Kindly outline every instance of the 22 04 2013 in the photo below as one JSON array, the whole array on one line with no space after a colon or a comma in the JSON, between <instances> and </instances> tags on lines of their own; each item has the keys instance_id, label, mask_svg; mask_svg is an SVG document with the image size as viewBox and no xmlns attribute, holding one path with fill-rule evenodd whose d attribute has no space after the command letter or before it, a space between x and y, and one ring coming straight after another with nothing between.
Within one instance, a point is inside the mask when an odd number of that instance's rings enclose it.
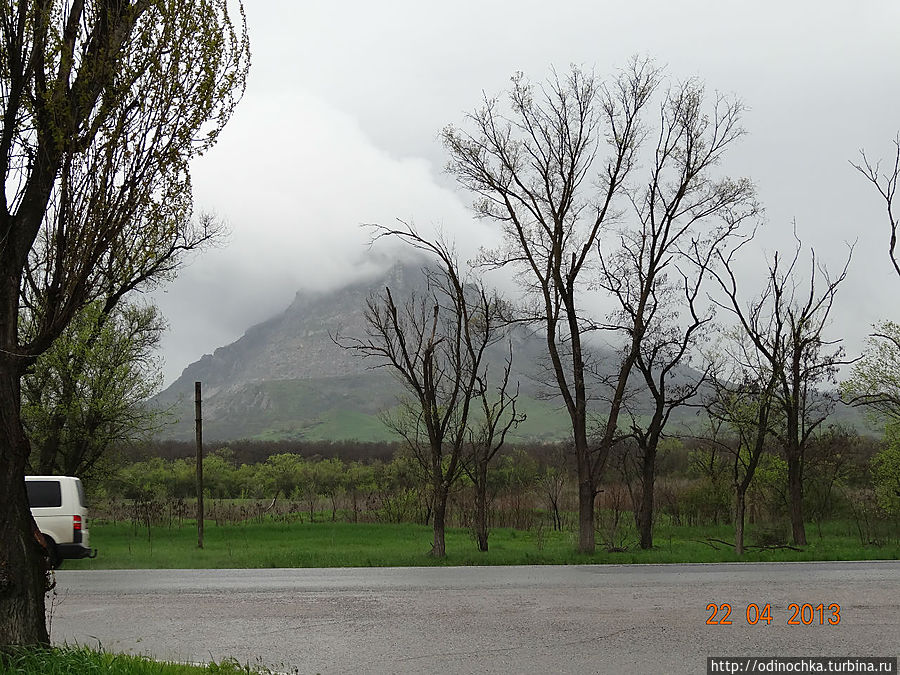
<instances>
[{"instance_id":1,"label":"22 04 2013","mask_svg":"<svg viewBox=\"0 0 900 675\"><path fill-rule=\"evenodd\" d=\"M806 626L815 625L839 625L841 620L841 606L837 603L826 604L824 603L789 603L784 616L786 625ZM733 607L730 603L709 603L706 607L706 611L710 613L706 621L706 625L733 625L735 612L741 609ZM756 603L749 603L744 608L744 618L749 625L770 624L777 619L773 612L771 603L765 603L761 605Z\"/></svg>"}]
</instances>

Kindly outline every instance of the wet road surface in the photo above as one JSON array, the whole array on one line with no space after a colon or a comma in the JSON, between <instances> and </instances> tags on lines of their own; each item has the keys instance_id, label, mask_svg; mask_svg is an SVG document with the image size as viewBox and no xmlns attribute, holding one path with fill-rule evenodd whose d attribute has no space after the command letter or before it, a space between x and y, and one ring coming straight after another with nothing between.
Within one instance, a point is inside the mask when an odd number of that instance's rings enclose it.
<instances>
[{"instance_id":1,"label":"wet road surface","mask_svg":"<svg viewBox=\"0 0 900 675\"><path fill-rule=\"evenodd\" d=\"M51 623L52 639L193 662L230 658L300 673L706 673L706 656L897 656L900 639L900 561L883 562L677 565L227 570L102 570L57 572L58 592ZM730 625L708 625L710 603L731 605ZM769 604L772 622L748 623L747 606ZM812 606L790 626L792 603Z\"/></svg>"}]
</instances>

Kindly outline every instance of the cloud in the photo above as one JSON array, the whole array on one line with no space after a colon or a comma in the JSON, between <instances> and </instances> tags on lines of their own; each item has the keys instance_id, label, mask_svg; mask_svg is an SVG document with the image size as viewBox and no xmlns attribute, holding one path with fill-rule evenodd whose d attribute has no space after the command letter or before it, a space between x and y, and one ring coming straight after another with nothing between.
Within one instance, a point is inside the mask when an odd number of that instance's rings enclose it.
<instances>
[{"instance_id":1,"label":"cloud","mask_svg":"<svg viewBox=\"0 0 900 675\"><path fill-rule=\"evenodd\" d=\"M888 152L897 127L898 89L885 84L898 81L895 32L900 4L881 0L858 7L836 2L786 4L768 0L747 7L707 0L682 3L636 0L611 12L602 4L565 0L549 15L537 0L526 0L515 7L465 0L448 9L410 0L393 3L253 3L246 8L254 53L248 92L216 148L195 165L196 204L221 214L233 231L229 246L200 256L158 300L173 326L164 343L168 381L192 360L240 336L247 327L284 309L299 288L324 289L373 273L378 264L368 251L362 223L412 219L424 230L440 223L470 254L496 230L472 219L467 196L455 193L453 180L439 172L444 156L436 134L447 123L463 124L464 112L478 105L483 92L498 94L516 69L539 81L552 65L563 71L573 62L609 76L635 52L657 58L673 79L698 76L713 90L734 92L750 106L744 120L748 135L729 152L722 170L754 180L768 215L752 257L747 251L747 295L759 292L766 253L793 251L793 220L801 237L834 272L844 263L847 242L857 241L849 276L839 296L829 337L845 336L850 354L857 353L870 324L895 312L897 283L887 262L885 216L875 194L847 163L864 146L875 157Z\"/></svg>"},{"instance_id":2,"label":"cloud","mask_svg":"<svg viewBox=\"0 0 900 675\"><path fill-rule=\"evenodd\" d=\"M395 157L372 144L354 118L305 91L252 97L244 101L215 149L193 166L196 209L213 211L226 221L232 233L226 246L203 253L181 272L177 280L155 298L172 326L163 345L166 361L166 381L170 381L192 360L239 337L249 327L285 309L298 290L328 290L375 274L403 252L370 251L368 223L391 224L397 217L414 222L425 234L440 228L459 241L462 257L469 256L492 236L492 230L474 221L468 208L455 193L436 183L431 165L423 159Z\"/></svg>"}]
</instances>

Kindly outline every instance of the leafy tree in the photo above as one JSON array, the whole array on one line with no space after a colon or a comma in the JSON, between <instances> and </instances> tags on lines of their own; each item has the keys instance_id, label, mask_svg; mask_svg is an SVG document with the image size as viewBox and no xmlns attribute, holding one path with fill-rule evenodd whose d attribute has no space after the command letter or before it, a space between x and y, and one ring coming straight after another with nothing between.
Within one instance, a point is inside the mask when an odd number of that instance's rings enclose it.
<instances>
[{"instance_id":1,"label":"leafy tree","mask_svg":"<svg viewBox=\"0 0 900 675\"><path fill-rule=\"evenodd\" d=\"M239 492L237 496L244 498L262 498L272 495L264 477L265 471L265 466L262 462L257 464L242 464L236 469L235 478Z\"/></svg>"},{"instance_id":2,"label":"leafy tree","mask_svg":"<svg viewBox=\"0 0 900 675\"><path fill-rule=\"evenodd\" d=\"M176 493L173 483L174 472L164 459L157 457L149 459L145 462L136 462L121 469L117 472L117 481L124 497L128 499L162 499Z\"/></svg>"},{"instance_id":3,"label":"leafy tree","mask_svg":"<svg viewBox=\"0 0 900 675\"><path fill-rule=\"evenodd\" d=\"M235 468L229 460L217 451L208 454L203 461L203 477L204 491L212 498L226 499L237 497L239 493Z\"/></svg>"},{"instance_id":4,"label":"leafy tree","mask_svg":"<svg viewBox=\"0 0 900 675\"><path fill-rule=\"evenodd\" d=\"M280 495L289 498L297 489L303 485L305 477L303 473L305 462L301 456L290 453L281 453L269 457L259 469L257 477L267 488L267 492L276 500Z\"/></svg>"},{"instance_id":5,"label":"leafy tree","mask_svg":"<svg viewBox=\"0 0 900 675\"><path fill-rule=\"evenodd\" d=\"M886 446L873 457L871 464L878 504L888 513L894 515L900 515L900 425L893 423L888 426L886 437Z\"/></svg>"},{"instance_id":6,"label":"leafy tree","mask_svg":"<svg viewBox=\"0 0 900 675\"><path fill-rule=\"evenodd\" d=\"M32 448L31 468L37 473L88 476L93 474L114 444L139 440L156 428L158 416L144 406L144 401L158 391L162 378L154 353L166 325L154 305L119 304L106 316L102 301L95 301L79 313L62 334L38 360L22 381L22 417Z\"/></svg>"},{"instance_id":7,"label":"leafy tree","mask_svg":"<svg viewBox=\"0 0 900 675\"><path fill-rule=\"evenodd\" d=\"M876 324L874 332L868 337L866 348L861 358L854 364L848 379L842 383L842 392L844 399L854 406L864 406L891 422L900 422L900 325L892 321L883 321Z\"/></svg>"},{"instance_id":8,"label":"leafy tree","mask_svg":"<svg viewBox=\"0 0 900 675\"><path fill-rule=\"evenodd\" d=\"M864 471L864 462L866 447L872 440L863 438L854 428L838 425L829 425L825 430L815 435L807 451L807 463L805 495L810 516L818 525L821 534L821 524L825 519L833 517L840 502L841 489L859 481Z\"/></svg>"},{"instance_id":9,"label":"leafy tree","mask_svg":"<svg viewBox=\"0 0 900 675\"><path fill-rule=\"evenodd\" d=\"M175 272L181 253L207 234L193 219L189 161L212 146L242 94L250 56L245 23L234 24L225 0L1 0L0 7L0 172L5 182L0 197L0 571L0 645L48 643L44 607L43 552L28 508L23 477L30 450L21 419L21 378L83 308L101 297L110 308L129 291Z\"/></svg>"}]
</instances>

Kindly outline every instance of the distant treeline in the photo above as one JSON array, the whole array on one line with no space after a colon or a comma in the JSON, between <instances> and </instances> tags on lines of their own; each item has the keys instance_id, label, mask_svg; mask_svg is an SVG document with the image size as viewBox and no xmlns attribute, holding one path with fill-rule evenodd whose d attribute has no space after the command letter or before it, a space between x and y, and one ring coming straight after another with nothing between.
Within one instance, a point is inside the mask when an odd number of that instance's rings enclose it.
<instances>
[{"instance_id":1,"label":"distant treeline","mask_svg":"<svg viewBox=\"0 0 900 675\"><path fill-rule=\"evenodd\" d=\"M253 464L264 462L272 455L290 453L306 458L339 458L350 461L382 460L389 461L399 449L399 443L350 440L334 441L262 440L244 440L214 441L204 443L204 452L227 449L234 462L238 464ZM154 457L170 460L192 458L196 457L196 443L192 441L166 440L154 440L121 447L119 451L127 461L141 461Z\"/></svg>"},{"instance_id":2,"label":"distant treeline","mask_svg":"<svg viewBox=\"0 0 900 675\"><path fill-rule=\"evenodd\" d=\"M317 441L291 440L243 440L215 441L204 443L204 452L227 450L227 454L235 464L254 464L264 462L271 456L281 454L293 454L305 458L337 458L347 461L391 461L404 445L400 442L377 442L353 440ZM192 441L166 440L154 440L125 446L118 448L118 453L128 462L143 461L153 457L169 460L196 458L196 443ZM535 443L508 444L508 453L519 449L537 460L563 452L567 443Z\"/></svg>"}]
</instances>

